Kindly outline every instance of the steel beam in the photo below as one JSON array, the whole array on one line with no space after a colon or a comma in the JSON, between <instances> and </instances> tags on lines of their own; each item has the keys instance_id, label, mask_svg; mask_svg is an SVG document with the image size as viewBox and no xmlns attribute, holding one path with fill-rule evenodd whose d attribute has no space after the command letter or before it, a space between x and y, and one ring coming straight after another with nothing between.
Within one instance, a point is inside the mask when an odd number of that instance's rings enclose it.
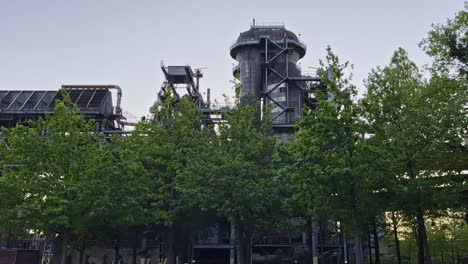
<instances>
[{"instance_id":1,"label":"steel beam","mask_svg":"<svg viewBox=\"0 0 468 264\"><path fill-rule=\"evenodd\" d=\"M22 110L27 103L32 97L36 92L37 91L32 91L30 96L27 98L23 104L19 109L20 110Z\"/></svg>"},{"instance_id":2,"label":"steel beam","mask_svg":"<svg viewBox=\"0 0 468 264\"><path fill-rule=\"evenodd\" d=\"M42 95L34 107L33 110L36 110L37 106L40 104L47 93L47 91L44 91L43 95Z\"/></svg>"},{"instance_id":3,"label":"steel beam","mask_svg":"<svg viewBox=\"0 0 468 264\"><path fill-rule=\"evenodd\" d=\"M24 91L19 91L18 95L16 96L8 106L6 109L6 110L10 110L8 109L15 103L17 99L23 92Z\"/></svg>"},{"instance_id":4,"label":"steel beam","mask_svg":"<svg viewBox=\"0 0 468 264\"><path fill-rule=\"evenodd\" d=\"M97 90L94 90L87 104L86 103L86 108L88 108L91 102L95 95Z\"/></svg>"}]
</instances>

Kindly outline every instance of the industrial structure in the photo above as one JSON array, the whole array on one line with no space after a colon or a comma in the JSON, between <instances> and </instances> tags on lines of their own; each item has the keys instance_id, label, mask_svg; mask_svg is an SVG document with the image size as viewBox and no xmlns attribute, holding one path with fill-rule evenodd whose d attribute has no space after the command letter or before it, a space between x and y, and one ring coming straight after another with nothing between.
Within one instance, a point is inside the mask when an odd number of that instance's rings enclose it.
<instances>
[{"instance_id":1,"label":"industrial structure","mask_svg":"<svg viewBox=\"0 0 468 264\"><path fill-rule=\"evenodd\" d=\"M241 103L259 104L263 111L271 111L273 132L284 141L294 132L294 127L300 116L304 105L314 110L316 103L315 92L319 90L326 93L326 88L318 77L310 73L303 73L297 62L306 55L307 46L291 31L286 29L283 23L258 23L254 20L249 30L241 33L235 42L230 48L230 56L239 63L233 68L233 74L241 83L240 99ZM206 92L206 99L201 95L199 82L203 75L201 69L192 69L189 65L181 66L165 66L161 62L161 68L166 80L164 81L158 94L158 103L164 101L164 95L170 88L179 99L181 94L176 90L182 88L186 91L185 95L198 106L206 122L214 121L210 116L221 113L227 110L210 104L210 88Z\"/></svg>"},{"instance_id":2,"label":"industrial structure","mask_svg":"<svg viewBox=\"0 0 468 264\"><path fill-rule=\"evenodd\" d=\"M191 69L193 68L189 65L179 66L165 66L163 62L161 62L161 69L165 77L165 79L157 95L157 104L161 104L166 99L166 95L169 90L175 95L176 99L180 99L182 97L186 97L198 107L201 118L204 125L212 125L223 119L223 114L230 110L229 106L216 104L211 103L210 89L206 88L206 93L202 93L200 89L200 80L203 76L202 68ZM207 94L204 99L203 94ZM149 112L153 112L152 108Z\"/></svg>"},{"instance_id":3,"label":"industrial structure","mask_svg":"<svg viewBox=\"0 0 468 264\"><path fill-rule=\"evenodd\" d=\"M176 88L180 88L179 85L183 85L186 90L187 94L191 101L201 109L208 109L210 106L210 95L209 97L210 90L207 91L208 94L206 103L200 92L200 86L199 84L200 80L203 76L201 69L197 69L196 68L194 72L191 67L187 65L185 66L164 66L163 62L161 62L161 69L164 74L166 81L162 84L161 89L158 94L158 101L161 102L165 99L164 97L166 92L171 89L178 99L180 95Z\"/></svg>"},{"instance_id":4,"label":"industrial structure","mask_svg":"<svg viewBox=\"0 0 468 264\"><path fill-rule=\"evenodd\" d=\"M296 131L294 127L300 116L304 105L312 109L316 106L315 92L319 90L326 93L326 88L319 77L303 73L297 62L306 54L306 45L291 31L287 30L283 24L274 23L266 24L260 24L253 22L250 29L240 34L236 41L230 48L230 56L239 63L233 69L233 74L240 82L242 86L239 97L241 104L255 104L262 108L262 111L271 111L273 133L278 137L278 141L283 142ZM270 263L278 260L282 263L291 263L295 260L303 261L309 256L314 256L323 263L343 263L343 239L329 223L312 223L299 218L288 221L290 224L288 234L274 231L257 239L252 249L254 263ZM170 89L177 98L184 96L190 99L199 109L205 124L216 123L229 108L222 108L212 105L210 101L210 89L206 91L207 95L205 100L200 90L200 78L204 76L200 69L192 70L191 66L165 66L161 62L161 68L165 78L158 95L158 103L162 103L165 99L165 94ZM230 223L224 222L215 225L200 233L192 246L192 259L198 263L235 263L234 228ZM319 234L319 230L327 231Z\"/></svg>"},{"instance_id":5,"label":"industrial structure","mask_svg":"<svg viewBox=\"0 0 468 264\"><path fill-rule=\"evenodd\" d=\"M96 121L96 128L99 132L110 133L124 133L126 126L135 124L127 121L123 114L121 103L122 91L119 86L113 85L63 85L62 89L70 98L72 102L76 104L80 112L87 120L92 119ZM35 120L47 114L53 114L56 100L64 99L60 90L35 91L29 90L0 90L0 127L13 127L19 124L26 124L30 120ZM116 106L113 105L111 89L117 91L116 100Z\"/></svg>"},{"instance_id":6,"label":"industrial structure","mask_svg":"<svg viewBox=\"0 0 468 264\"><path fill-rule=\"evenodd\" d=\"M294 128L305 105L314 109L316 104L315 91L327 92L319 77L303 73L297 62L306 55L307 46L291 31L287 30L283 24L259 24L254 20L249 30L241 33L234 44L230 48L230 56L239 63L233 70L234 76L239 79L243 87L240 94L240 103L257 104L265 111L271 111L273 132L282 141L295 132ZM286 235L275 231L270 234L260 236L253 244L253 261L257 263L291 263L295 260L304 260L307 255L315 256L314 264L320 257L321 263L342 263L345 259L346 243L330 222L318 223L298 218L289 220L290 227ZM123 115L121 104L122 91L117 85L64 85L62 88L86 119L95 119L97 131L109 134L128 134L124 127L135 125ZM161 63L161 69L166 79L157 95L157 103L163 103L167 94L170 89L177 98L184 96L189 98L199 108L204 124L213 124L221 120L223 115L230 108L215 106L211 103L209 88L204 98L200 88L200 80L203 76L202 69L193 69L189 66L166 66ZM23 124L48 114L52 114L56 99L63 99L61 91L17 91L1 90L0 95L0 127L12 127L18 124ZM233 227L229 222L216 224L200 234L190 247L192 259L199 263L229 263L234 264L235 258ZM116 105L113 104L111 89L116 91Z\"/></svg>"},{"instance_id":7,"label":"industrial structure","mask_svg":"<svg viewBox=\"0 0 468 264\"><path fill-rule=\"evenodd\" d=\"M297 63L306 54L306 45L291 31L287 30L283 24L260 24L253 22L250 29L240 34L236 41L230 48L230 56L239 63L233 69L234 78L238 78L242 86L239 99L241 104L255 104L262 108L262 111L271 111L273 133L278 137L278 141L283 142L296 131L294 127L300 116L304 105L312 109L316 107L316 102L315 92L319 90L326 93L326 88L319 77L303 73ZM287 234L274 230L269 234L258 237L252 247L252 259L254 263L292 263L303 262L309 257L315 257L314 263L343 263L347 247L344 239L331 222L322 223L306 221L300 218L288 220L289 225ZM213 107L210 101L210 90L207 88L207 96L205 101L200 90L199 79L204 76L199 68L194 70L189 66L164 66L162 63L161 68L166 79L162 85L158 95L158 103L164 102L166 91L171 89L178 99L181 96L177 89L183 89L185 94L193 103L197 105L205 123L215 123L213 116L217 114L217 118L221 118L228 108ZM223 222L215 225L200 233L192 245L192 258L197 263L235 263L234 228L229 222Z\"/></svg>"},{"instance_id":8,"label":"industrial structure","mask_svg":"<svg viewBox=\"0 0 468 264\"><path fill-rule=\"evenodd\" d=\"M304 104L314 109L316 102L314 94L317 89L325 89L319 77L303 74L297 63L305 55L307 47L293 32L286 29L284 24L274 23L258 23L254 20L249 30L241 33L234 44L230 48L230 56L237 61L239 66L234 67L234 76L239 78L243 87L240 96L243 103L261 102L263 111L271 111L274 134L290 134L294 132L294 126L301 113Z\"/></svg>"}]
</instances>

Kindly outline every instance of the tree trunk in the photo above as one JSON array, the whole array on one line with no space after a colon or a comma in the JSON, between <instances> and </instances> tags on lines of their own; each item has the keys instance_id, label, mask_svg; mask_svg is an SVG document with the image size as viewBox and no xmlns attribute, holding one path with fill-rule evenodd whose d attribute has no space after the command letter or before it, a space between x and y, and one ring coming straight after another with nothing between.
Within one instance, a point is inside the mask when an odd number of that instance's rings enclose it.
<instances>
[{"instance_id":1,"label":"tree trunk","mask_svg":"<svg viewBox=\"0 0 468 264\"><path fill-rule=\"evenodd\" d=\"M235 255L236 249L235 251L236 237L236 228L235 224L231 222L230 225L229 243L231 247L230 250L230 257L229 264L234 264L235 262Z\"/></svg>"},{"instance_id":2,"label":"tree trunk","mask_svg":"<svg viewBox=\"0 0 468 264\"><path fill-rule=\"evenodd\" d=\"M423 239L424 243L425 259L426 264L432 264L432 259L430 250L427 236L427 232L424 223L423 230Z\"/></svg>"},{"instance_id":3,"label":"tree trunk","mask_svg":"<svg viewBox=\"0 0 468 264\"><path fill-rule=\"evenodd\" d=\"M62 239L63 241L62 235L58 234L60 235L58 236L53 239L52 245L53 253L52 260L53 264L60 264L62 252L61 243Z\"/></svg>"},{"instance_id":4,"label":"tree trunk","mask_svg":"<svg viewBox=\"0 0 468 264\"><path fill-rule=\"evenodd\" d=\"M60 264L66 264L67 250L69 236L67 232L64 232L63 237L61 243L61 254L62 252L60 259Z\"/></svg>"},{"instance_id":5,"label":"tree trunk","mask_svg":"<svg viewBox=\"0 0 468 264\"><path fill-rule=\"evenodd\" d=\"M419 223L419 220L417 219L416 235L417 247L418 251L417 264L424 264L424 247L423 245L424 243L422 239L422 236Z\"/></svg>"},{"instance_id":6,"label":"tree trunk","mask_svg":"<svg viewBox=\"0 0 468 264\"><path fill-rule=\"evenodd\" d=\"M243 259L244 253L243 248L240 241L239 231L238 230L237 232L238 228L237 226L236 231L236 250L236 263L239 264L245 264L243 263Z\"/></svg>"},{"instance_id":7,"label":"tree trunk","mask_svg":"<svg viewBox=\"0 0 468 264\"><path fill-rule=\"evenodd\" d=\"M79 254L79 264L85 264L83 263L84 261L84 250L80 249Z\"/></svg>"},{"instance_id":8,"label":"tree trunk","mask_svg":"<svg viewBox=\"0 0 468 264\"><path fill-rule=\"evenodd\" d=\"M137 264L137 252L138 236L138 229L136 229L134 233L134 240L132 244L132 264Z\"/></svg>"},{"instance_id":9,"label":"tree trunk","mask_svg":"<svg viewBox=\"0 0 468 264\"><path fill-rule=\"evenodd\" d=\"M307 221L306 242L308 250L307 251L306 259L306 263L313 263L314 250L314 246L315 246L313 241L314 239L314 221L312 220L308 220L310 221Z\"/></svg>"},{"instance_id":10,"label":"tree trunk","mask_svg":"<svg viewBox=\"0 0 468 264\"><path fill-rule=\"evenodd\" d=\"M432 264L429 248L427 241L427 234L425 226L424 218L424 214L421 205L421 188L417 185L417 203L418 207L416 213L417 226L418 256L418 264ZM413 162L408 153L406 153L408 174L412 180L416 180L416 174L414 170Z\"/></svg>"},{"instance_id":11,"label":"tree trunk","mask_svg":"<svg viewBox=\"0 0 468 264\"><path fill-rule=\"evenodd\" d=\"M374 219L373 226L372 224L373 230L374 246L375 258L375 262L376 264L380 264L380 256L379 243L379 239L377 229L377 219Z\"/></svg>"},{"instance_id":12,"label":"tree trunk","mask_svg":"<svg viewBox=\"0 0 468 264\"><path fill-rule=\"evenodd\" d=\"M354 241L355 259L355 264L363 264L363 259L362 244L362 240L361 235L358 231L354 231L356 232L353 232Z\"/></svg>"},{"instance_id":13,"label":"tree trunk","mask_svg":"<svg viewBox=\"0 0 468 264\"><path fill-rule=\"evenodd\" d=\"M362 240L361 235L358 229L358 221L356 217L356 208L355 203L354 201L353 203L353 207L351 213L351 220L353 225L352 236L353 234L354 244L355 260L355 264L361 264L364 262L363 261ZM355 197L353 193L353 198L351 198L355 201Z\"/></svg>"},{"instance_id":14,"label":"tree trunk","mask_svg":"<svg viewBox=\"0 0 468 264\"><path fill-rule=\"evenodd\" d=\"M237 252L237 263L240 264L251 264L252 239L251 233L240 225L236 225L236 234L237 240L236 238L237 246L236 244Z\"/></svg>"},{"instance_id":15,"label":"tree trunk","mask_svg":"<svg viewBox=\"0 0 468 264\"><path fill-rule=\"evenodd\" d=\"M452 262L450 263L454 264L455 262L455 258L453 246L452 244L451 252L451 256Z\"/></svg>"},{"instance_id":16,"label":"tree trunk","mask_svg":"<svg viewBox=\"0 0 468 264\"><path fill-rule=\"evenodd\" d=\"M168 231L167 244L167 264L175 264L175 231L173 226L170 226Z\"/></svg>"},{"instance_id":17,"label":"tree trunk","mask_svg":"<svg viewBox=\"0 0 468 264\"><path fill-rule=\"evenodd\" d=\"M6 248L11 248L13 247L12 242L14 241L12 241L14 236L10 233L8 236L6 244Z\"/></svg>"},{"instance_id":18,"label":"tree trunk","mask_svg":"<svg viewBox=\"0 0 468 264\"><path fill-rule=\"evenodd\" d=\"M86 241L84 238L81 242L81 244L79 250L79 264L83 264L84 260L84 255L86 248Z\"/></svg>"},{"instance_id":19,"label":"tree trunk","mask_svg":"<svg viewBox=\"0 0 468 264\"><path fill-rule=\"evenodd\" d=\"M417 219L417 223L418 245L418 264L432 264L427 238L427 234L424 219L424 214L420 206L417 210L416 219Z\"/></svg>"},{"instance_id":20,"label":"tree trunk","mask_svg":"<svg viewBox=\"0 0 468 264\"><path fill-rule=\"evenodd\" d=\"M312 224L312 228L311 230L312 232L311 237L312 249L311 247L312 253L312 262L309 263L318 264L319 258L319 235L321 228L320 230L320 225L318 220L313 220L311 226ZM326 229L321 229L324 230Z\"/></svg>"},{"instance_id":21,"label":"tree trunk","mask_svg":"<svg viewBox=\"0 0 468 264\"><path fill-rule=\"evenodd\" d=\"M401 255L399 237L398 239L397 220L395 214L396 213L392 211L392 222L394 237L395 246L397 259L397 264L401 264Z\"/></svg>"},{"instance_id":22,"label":"tree trunk","mask_svg":"<svg viewBox=\"0 0 468 264\"><path fill-rule=\"evenodd\" d=\"M118 235L115 237L114 252L114 264L119 264L120 258L120 235Z\"/></svg>"},{"instance_id":23,"label":"tree trunk","mask_svg":"<svg viewBox=\"0 0 468 264\"><path fill-rule=\"evenodd\" d=\"M252 235L249 231L245 231L245 264L252 264Z\"/></svg>"},{"instance_id":24,"label":"tree trunk","mask_svg":"<svg viewBox=\"0 0 468 264\"><path fill-rule=\"evenodd\" d=\"M371 240L372 236L370 231L369 230L368 237L368 248L369 260L369 264L373 264L372 251L372 247Z\"/></svg>"},{"instance_id":25,"label":"tree trunk","mask_svg":"<svg viewBox=\"0 0 468 264\"><path fill-rule=\"evenodd\" d=\"M186 255L186 263L192 264L190 263L192 263L193 255L192 257L193 247L193 240L191 235L187 242Z\"/></svg>"}]
</instances>

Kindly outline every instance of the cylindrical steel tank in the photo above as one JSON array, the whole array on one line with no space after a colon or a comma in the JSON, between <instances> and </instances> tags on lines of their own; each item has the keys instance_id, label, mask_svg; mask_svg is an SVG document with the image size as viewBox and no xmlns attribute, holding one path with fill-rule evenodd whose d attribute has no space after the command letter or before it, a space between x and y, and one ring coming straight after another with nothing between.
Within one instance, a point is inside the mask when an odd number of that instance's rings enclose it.
<instances>
[{"instance_id":1,"label":"cylindrical steel tank","mask_svg":"<svg viewBox=\"0 0 468 264\"><path fill-rule=\"evenodd\" d=\"M263 24L259 25L254 23L249 30L241 33L234 44L230 47L230 56L239 62L240 80L243 86L240 96L241 102L258 101L267 94L265 103L270 105L274 124L293 124L298 116L302 104L301 95L298 86L304 84L291 85L289 80L285 81L285 78L301 76L301 72L297 65L297 61L305 55L306 47L293 32L285 29L284 25L274 24Z\"/></svg>"}]
</instances>

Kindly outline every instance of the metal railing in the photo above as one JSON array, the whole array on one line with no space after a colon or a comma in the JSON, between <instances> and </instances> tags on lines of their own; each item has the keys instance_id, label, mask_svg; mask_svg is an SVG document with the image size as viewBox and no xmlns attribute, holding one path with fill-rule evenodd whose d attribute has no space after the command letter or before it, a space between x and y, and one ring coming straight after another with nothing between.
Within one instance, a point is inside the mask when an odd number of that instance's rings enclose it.
<instances>
[{"instance_id":1,"label":"metal railing","mask_svg":"<svg viewBox=\"0 0 468 264\"><path fill-rule=\"evenodd\" d=\"M259 22L253 21L251 24L251 28L277 28L284 29L285 27L285 23L283 22Z\"/></svg>"},{"instance_id":2,"label":"metal railing","mask_svg":"<svg viewBox=\"0 0 468 264\"><path fill-rule=\"evenodd\" d=\"M260 39L252 38L251 39L239 41L236 40L232 42L232 43L229 47L229 49L230 51L239 46L247 44L255 44L260 43ZM307 50L307 44L301 40L300 39L296 40L288 38L288 43L296 44L297 46L301 47L305 50ZM273 41L279 44L283 43L284 39L284 38L280 40L275 40ZM267 37L269 36L264 36Z\"/></svg>"},{"instance_id":3,"label":"metal railing","mask_svg":"<svg viewBox=\"0 0 468 264\"><path fill-rule=\"evenodd\" d=\"M308 70L310 71L301 71L301 75L303 76L310 77L318 77L316 69L315 71Z\"/></svg>"},{"instance_id":4,"label":"metal railing","mask_svg":"<svg viewBox=\"0 0 468 264\"><path fill-rule=\"evenodd\" d=\"M250 40L245 40L238 42L237 40L232 43L229 48L230 51L239 46L247 44L255 44L260 43L260 40L252 39ZM289 38L288 43L292 43L297 45L305 50L307 50L307 44L304 42L300 40L294 40L290 39ZM275 41L275 42L280 44L284 41L282 40L278 41Z\"/></svg>"},{"instance_id":5,"label":"metal railing","mask_svg":"<svg viewBox=\"0 0 468 264\"><path fill-rule=\"evenodd\" d=\"M210 109L214 111L221 110L225 110L232 109L236 106L234 105L236 104L228 102L230 103L222 102L224 103L222 103L214 101L215 102L211 102L211 106Z\"/></svg>"}]
</instances>

